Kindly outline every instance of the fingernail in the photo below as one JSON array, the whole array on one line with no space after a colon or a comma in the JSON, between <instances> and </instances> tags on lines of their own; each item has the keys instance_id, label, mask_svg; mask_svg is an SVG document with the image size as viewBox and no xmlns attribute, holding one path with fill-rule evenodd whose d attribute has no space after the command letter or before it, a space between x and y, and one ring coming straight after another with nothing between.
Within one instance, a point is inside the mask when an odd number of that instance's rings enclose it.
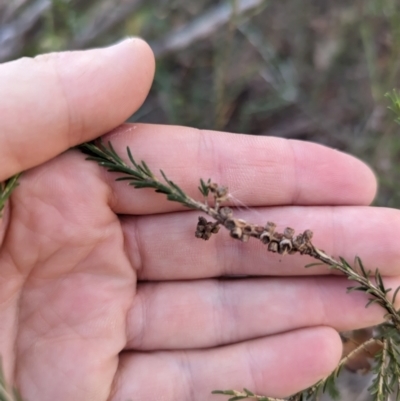
<instances>
[{"instance_id":1,"label":"fingernail","mask_svg":"<svg viewBox=\"0 0 400 401\"><path fill-rule=\"evenodd\" d=\"M127 43L133 42L134 41L140 38L134 37L126 37L119 40L108 46L106 46L110 48L119 46L124 45Z\"/></svg>"}]
</instances>

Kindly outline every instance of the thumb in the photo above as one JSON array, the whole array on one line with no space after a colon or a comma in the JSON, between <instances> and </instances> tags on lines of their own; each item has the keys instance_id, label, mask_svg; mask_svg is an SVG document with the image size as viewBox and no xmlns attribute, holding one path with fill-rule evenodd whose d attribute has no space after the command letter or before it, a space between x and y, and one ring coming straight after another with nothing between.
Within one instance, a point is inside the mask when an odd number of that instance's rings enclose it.
<instances>
[{"instance_id":1,"label":"thumb","mask_svg":"<svg viewBox=\"0 0 400 401\"><path fill-rule=\"evenodd\" d=\"M109 48L48 54L32 58L25 58L0 65L0 181L4 180L16 173L47 161L71 147L97 137L124 122L144 101L152 82L155 65L152 51L144 41L136 38L126 40Z\"/></svg>"}]
</instances>

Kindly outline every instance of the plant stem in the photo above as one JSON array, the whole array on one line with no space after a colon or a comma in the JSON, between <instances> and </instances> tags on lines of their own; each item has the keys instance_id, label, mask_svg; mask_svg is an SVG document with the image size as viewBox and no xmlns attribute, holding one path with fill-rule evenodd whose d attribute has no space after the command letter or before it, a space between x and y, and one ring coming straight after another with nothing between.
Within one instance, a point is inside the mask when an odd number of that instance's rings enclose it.
<instances>
[{"instance_id":1,"label":"plant stem","mask_svg":"<svg viewBox=\"0 0 400 401\"><path fill-rule=\"evenodd\" d=\"M0 183L0 217L1 219L3 209L4 209L6 201L10 196L12 192L18 184L18 180L21 174L17 174L12 177L3 183Z\"/></svg>"},{"instance_id":2,"label":"plant stem","mask_svg":"<svg viewBox=\"0 0 400 401\"><path fill-rule=\"evenodd\" d=\"M110 171L124 174L116 180L127 181L136 188L153 188L158 192L165 194L169 200L180 203L187 207L201 211L211 217L214 221L208 221L203 217L199 217L195 236L204 240L210 239L212 235L218 233L221 226L228 230L232 238L246 242L252 237L261 241L269 252L284 254L295 254L308 255L320 262L309 265L307 267L322 263L333 269L340 271L349 279L359 284L355 287L349 287L349 291L361 291L371 296L367 305L377 303L387 311L386 322L382 327L382 333L380 338L373 338L360 345L348 355L342 359L333 373L313 386L288 398L289 401L298 401L307 400L316 395L320 389L337 393L333 385L340 370L349 359L372 344L378 342L383 344L384 361L379 366L384 372L390 362L393 366L391 376L399 381L400 372L397 359L400 359L397 352L398 340L392 346L393 351L388 357L387 346L387 338L391 336L392 331L400 332L400 316L394 304L399 289L396 290L390 301L386 295L392 290L385 288L382 278L377 269L372 282L370 271L366 271L360 258L356 258L354 268L342 258L335 259L316 247L311 241L313 235L312 231L308 230L296 235L294 229L288 227L281 233L276 231L276 223L268 222L263 226L251 223L234 217L233 209L221 205L230 199L228 188L211 182L200 180L199 189L204 198L203 202L197 201L190 197L176 184L167 178L162 169L160 171L164 181L159 180L151 171L145 162L138 163L133 159L130 149L127 147L127 154L132 166L126 164L115 151L111 144L107 147L100 141L82 145L81 149L89 155L88 159L96 162ZM232 396L228 401L235 401L247 398L255 399L261 401L285 401L280 399L257 395L244 388L243 392L235 390L214 391L214 393ZM372 389L377 401L383 401L382 395L389 396L394 390L389 386L382 386L382 372L378 369L376 382ZM375 358L378 364L383 359Z\"/></svg>"}]
</instances>

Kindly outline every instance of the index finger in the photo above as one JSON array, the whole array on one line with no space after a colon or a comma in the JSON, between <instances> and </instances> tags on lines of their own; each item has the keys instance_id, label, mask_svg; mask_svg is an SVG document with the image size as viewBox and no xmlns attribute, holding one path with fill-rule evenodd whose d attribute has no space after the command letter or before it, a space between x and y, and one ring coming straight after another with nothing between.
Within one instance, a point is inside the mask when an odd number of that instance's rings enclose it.
<instances>
[{"instance_id":1,"label":"index finger","mask_svg":"<svg viewBox=\"0 0 400 401\"><path fill-rule=\"evenodd\" d=\"M236 198L248 206L297 205L367 205L373 200L376 190L376 179L370 168L362 162L354 157L318 144L272 137L265 137L198 130L186 127L140 124L128 124L118 128L104 138L105 142L110 141L120 156L129 162L125 148L129 146L136 161L144 160L155 173L161 168L169 178L179 185L183 190L196 199L202 199L198 189L200 178L211 179L221 185L227 185ZM144 214L159 213L183 209L180 204L165 201L164 196L147 189L133 190L131 186L114 181L118 174L107 173L106 177L113 191L113 201L111 206L115 212L123 214Z\"/></svg>"}]
</instances>

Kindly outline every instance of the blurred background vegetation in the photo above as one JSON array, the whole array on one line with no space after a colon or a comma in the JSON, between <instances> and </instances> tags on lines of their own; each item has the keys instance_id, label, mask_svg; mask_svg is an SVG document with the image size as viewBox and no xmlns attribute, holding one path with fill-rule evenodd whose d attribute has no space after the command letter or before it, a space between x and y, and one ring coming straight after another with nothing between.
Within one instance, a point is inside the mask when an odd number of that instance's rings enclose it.
<instances>
[{"instance_id":1,"label":"blurred background vegetation","mask_svg":"<svg viewBox=\"0 0 400 401\"><path fill-rule=\"evenodd\" d=\"M379 175L380 190L375 204L400 208L400 128L394 124L384 93L400 86L400 2L396 0L260 0L45 0L0 0L0 61L52 51L108 45L126 36L140 36L150 42L157 59L157 73L151 93L144 105L130 120L135 121L187 125L203 128L316 141L356 155L369 163Z\"/></svg>"}]
</instances>

